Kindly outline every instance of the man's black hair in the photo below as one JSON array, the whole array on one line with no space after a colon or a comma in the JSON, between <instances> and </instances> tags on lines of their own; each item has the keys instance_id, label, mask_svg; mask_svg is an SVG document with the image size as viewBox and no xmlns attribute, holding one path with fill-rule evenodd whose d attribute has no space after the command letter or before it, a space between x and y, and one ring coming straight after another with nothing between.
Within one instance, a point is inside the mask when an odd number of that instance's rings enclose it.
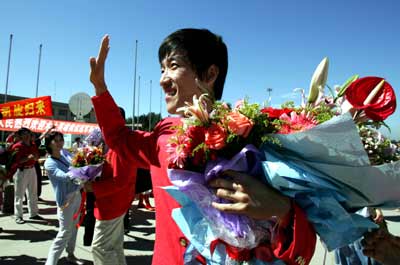
<instances>
[{"instance_id":1,"label":"man's black hair","mask_svg":"<svg viewBox=\"0 0 400 265\"><path fill-rule=\"evenodd\" d=\"M32 132L32 131L25 127L21 127L17 132L17 135L22 136L22 134L27 133L31 134Z\"/></svg>"},{"instance_id":2,"label":"man's black hair","mask_svg":"<svg viewBox=\"0 0 400 265\"><path fill-rule=\"evenodd\" d=\"M158 55L160 63L169 55L173 52L180 52L189 62L201 80L204 78L210 66L214 64L218 67L219 73L214 85L214 95L217 100L221 99L228 66L228 55L227 48L221 37L213 33L206 29L202 29L184 28L186 29L181 29L171 34L164 40L160 46Z\"/></svg>"},{"instance_id":3,"label":"man's black hair","mask_svg":"<svg viewBox=\"0 0 400 265\"><path fill-rule=\"evenodd\" d=\"M121 107L119 107L120 112L124 120L126 121L126 119L125 110Z\"/></svg>"}]
</instances>

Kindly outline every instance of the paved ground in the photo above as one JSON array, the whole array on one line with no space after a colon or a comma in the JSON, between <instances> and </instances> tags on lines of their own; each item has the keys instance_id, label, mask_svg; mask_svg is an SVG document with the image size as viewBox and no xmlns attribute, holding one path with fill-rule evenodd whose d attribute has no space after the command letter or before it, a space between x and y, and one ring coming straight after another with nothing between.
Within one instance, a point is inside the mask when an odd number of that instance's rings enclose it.
<instances>
[{"instance_id":1,"label":"paved ground","mask_svg":"<svg viewBox=\"0 0 400 265\"><path fill-rule=\"evenodd\" d=\"M51 186L48 181L43 181L43 187L42 198L46 201L39 204L40 214L48 220L48 222L28 221L22 225L15 224L13 216L0 214L0 225L4 230L0 235L0 265L29 265L44 264L50 245L56 234L58 229L58 223L56 215L56 207L53 192ZM154 212L143 210L136 207L137 202L135 201L132 206L132 219L130 232L125 237L125 253L127 258L128 264L151 264L152 253L154 240L154 229L155 225L154 216ZM76 256L87 261L87 264L93 264L89 247L83 246L83 236L84 228L79 228L76 250L75 252ZM388 221L390 231L400 236L400 212L392 211L383 211ZM325 252L320 243L318 243L316 252L310 265L320 265L324 263ZM329 252L325 258L327 265L334 265L332 256ZM60 260L59 264L68 264L64 258ZM25 213L25 219L29 218Z\"/></svg>"},{"instance_id":2,"label":"paved ground","mask_svg":"<svg viewBox=\"0 0 400 265\"><path fill-rule=\"evenodd\" d=\"M58 231L58 223L56 213L56 206L52 189L48 181L43 181L43 188L42 197L46 202L39 202L39 209L40 215L48 220L48 222L34 221L29 221L27 212L24 216L26 223L21 225L16 224L13 216L0 214L0 227L4 228L0 235L0 265L29 265L44 264L46 259L49 248ZM133 202L131 214L132 219L130 232L125 236L124 241L125 253L127 257L128 264L151 264L152 253L154 241L155 213L137 208L137 201ZM88 264L92 264L92 258L89 247L83 245L83 241L84 227L81 227L78 232L75 254L78 258L86 260ZM68 264L64 258L59 261L59 264ZM63 256L67 254L64 251Z\"/></svg>"}]
</instances>

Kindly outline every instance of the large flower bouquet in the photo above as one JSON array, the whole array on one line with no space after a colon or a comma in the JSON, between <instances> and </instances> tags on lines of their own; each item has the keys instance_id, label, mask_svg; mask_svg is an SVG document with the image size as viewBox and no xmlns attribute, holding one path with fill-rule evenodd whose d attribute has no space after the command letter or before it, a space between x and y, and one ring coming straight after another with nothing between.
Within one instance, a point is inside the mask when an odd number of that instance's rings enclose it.
<instances>
[{"instance_id":1,"label":"large flower bouquet","mask_svg":"<svg viewBox=\"0 0 400 265\"><path fill-rule=\"evenodd\" d=\"M102 174L102 170L103 164L105 160L105 155L104 157L103 151L101 147L91 146L85 146L77 151L72 158L72 165L69 169L69 173L70 177L78 184L82 184L88 181L93 181Z\"/></svg>"},{"instance_id":2,"label":"large flower bouquet","mask_svg":"<svg viewBox=\"0 0 400 265\"><path fill-rule=\"evenodd\" d=\"M324 95L329 61L325 58L318 66L312 78L308 98L303 93L301 106L296 106L291 102L283 104L281 108L262 107L244 100L232 107L222 102L215 103L211 112L207 112L206 95L193 98L193 103L188 103L183 109L187 118L182 119L182 125L175 128L177 133L171 137L168 147L170 168L169 177L174 186L166 189L183 207L173 211L173 218L191 243L185 258L188 262L199 253L210 261L220 263L233 262L229 251L233 248L241 250L251 249L272 239L274 220L262 222L251 219L245 216L222 213L212 207L210 202L218 200L206 183L228 169L237 170L258 178L291 197L302 207L329 250L351 243L375 225L366 219L352 213L365 206L398 205L400 200L397 186L400 179L400 149L377 130L396 107L395 93L389 83L382 78L352 76L343 85L330 90L331 95ZM214 242L224 242L224 246L216 246Z\"/></svg>"}]
</instances>

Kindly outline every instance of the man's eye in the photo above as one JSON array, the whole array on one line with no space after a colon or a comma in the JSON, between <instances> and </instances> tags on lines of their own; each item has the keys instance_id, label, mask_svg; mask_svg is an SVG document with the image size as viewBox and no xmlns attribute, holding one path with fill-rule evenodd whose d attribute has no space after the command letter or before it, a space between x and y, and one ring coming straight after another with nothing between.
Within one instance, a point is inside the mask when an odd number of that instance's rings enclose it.
<instances>
[{"instance_id":1,"label":"man's eye","mask_svg":"<svg viewBox=\"0 0 400 265\"><path fill-rule=\"evenodd\" d=\"M170 67L171 69L175 69L180 66L176 63L171 63Z\"/></svg>"},{"instance_id":2,"label":"man's eye","mask_svg":"<svg viewBox=\"0 0 400 265\"><path fill-rule=\"evenodd\" d=\"M164 69L161 69L161 74L162 74L166 71Z\"/></svg>"}]
</instances>

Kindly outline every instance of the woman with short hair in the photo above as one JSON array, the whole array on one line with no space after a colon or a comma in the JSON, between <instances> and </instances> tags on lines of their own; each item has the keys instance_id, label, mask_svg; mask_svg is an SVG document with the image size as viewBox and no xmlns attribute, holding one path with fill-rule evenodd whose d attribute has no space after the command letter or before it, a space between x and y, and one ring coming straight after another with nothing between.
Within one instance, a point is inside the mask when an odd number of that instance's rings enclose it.
<instances>
[{"instance_id":1,"label":"woman with short hair","mask_svg":"<svg viewBox=\"0 0 400 265\"><path fill-rule=\"evenodd\" d=\"M73 219L74 214L78 212L81 201L80 186L74 183L70 178L68 172L70 165L70 161L62 152L64 144L63 134L54 130L45 137L45 147L49 155L44 164L47 174L55 192L57 207L57 214L59 222L59 230L57 235L50 248L46 262L46 265L56 265L64 249L68 252L67 261L74 264L84 264L74 256L77 231L77 223L79 218Z\"/></svg>"}]
</instances>

